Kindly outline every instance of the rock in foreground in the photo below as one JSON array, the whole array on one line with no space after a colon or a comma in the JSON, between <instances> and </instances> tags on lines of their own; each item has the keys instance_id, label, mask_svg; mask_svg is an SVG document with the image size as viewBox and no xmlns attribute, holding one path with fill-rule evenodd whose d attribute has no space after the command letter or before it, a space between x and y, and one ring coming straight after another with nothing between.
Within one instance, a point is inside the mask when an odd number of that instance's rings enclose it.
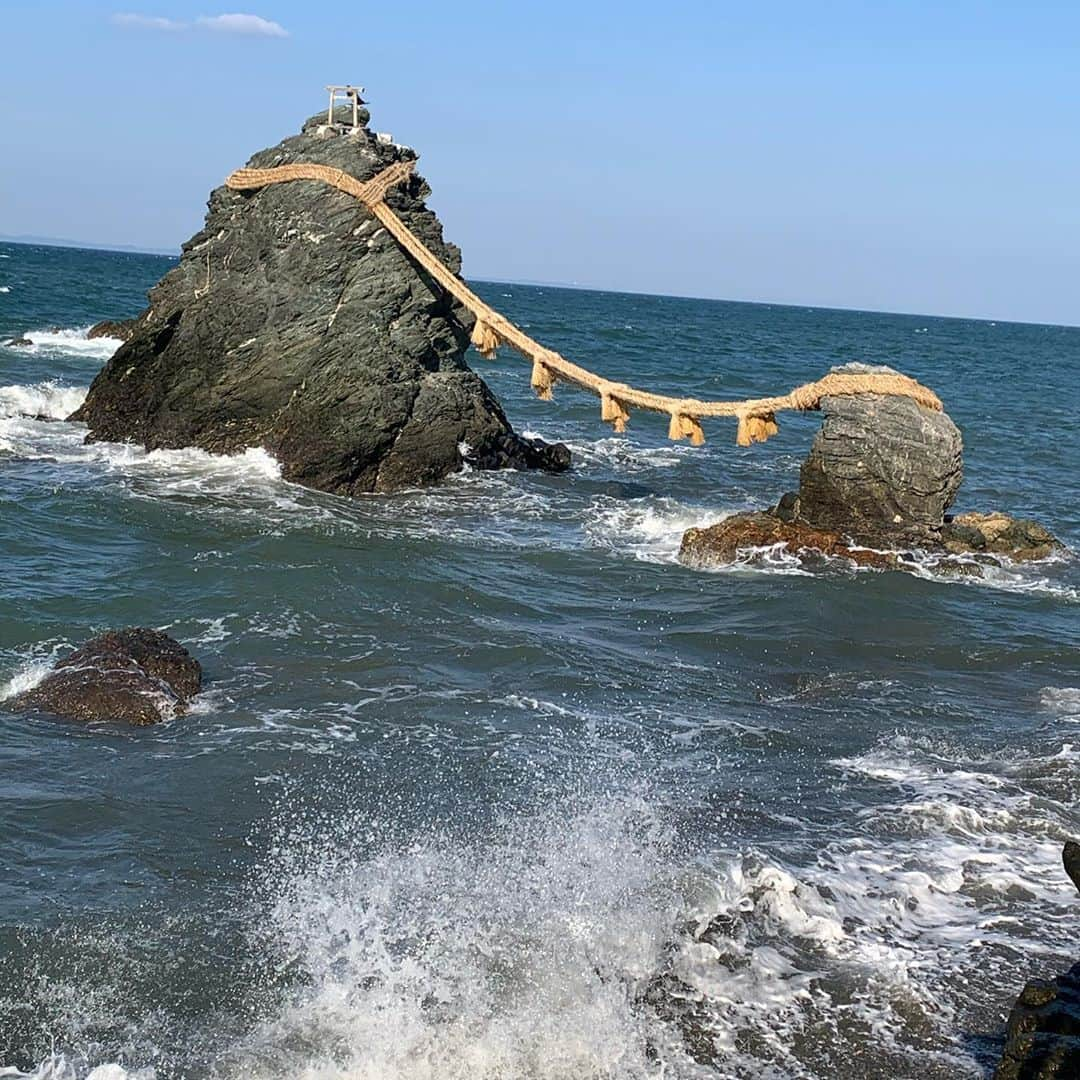
<instances>
[{"instance_id":1,"label":"rock in foreground","mask_svg":"<svg viewBox=\"0 0 1080 1080\"><path fill-rule=\"evenodd\" d=\"M1051 980L1037 979L1029 981L1021 992L1009 1016L1006 1045L994 1076L995 1080L1072 1080L1080 1075L1080 961L1067 972ZM1067 874L1080 891L1080 845L1069 840L1064 846L1063 861Z\"/></svg>"},{"instance_id":2,"label":"rock in foreground","mask_svg":"<svg viewBox=\"0 0 1080 1080\"><path fill-rule=\"evenodd\" d=\"M201 667L182 645L157 630L132 628L98 635L62 661L37 686L2 703L6 709L43 712L83 722L120 722L143 727L184 712L201 685Z\"/></svg>"},{"instance_id":3,"label":"rock in foreground","mask_svg":"<svg viewBox=\"0 0 1080 1080\"><path fill-rule=\"evenodd\" d=\"M745 558L756 549L783 545L790 554L843 557L859 565L881 568L911 568L913 550L972 558L939 563L939 570L980 574L979 562L1003 556L1020 561L1043 558L1061 547L1052 535L1039 524L998 513L946 516L963 479L962 442L959 430L946 413L931 410L906 397L879 395L830 396L822 400L824 422L801 469L799 492L787 493L772 510L736 514L708 528L688 530L682 541L679 559L690 566L705 567L729 564Z\"/></svg>"},{"instance_id":4,"label":"rock in foreground","mask_svg":"<svg viewBox=\"0 0 1080 1080\"><path fill-rule=\"evenodd\" d=\"M1007 1030L1007 1042L994 1076L996 1080L1068 1080L1080 1077L1080 962L1064 974L1051 980L1035 979L1026 984L1010 1014Z\"/></svg>"},{"instance_id":5,"label":"rock in foreground","mask_svg":"<svg viewBox=\"0 0 1080 1080\"><path fill-rule=\"evenodd\" d=\"M356 199L320 182L296 181L242 194L220 186L211 195L204 229L185 244L180 262L149 292L150 305L131 329L121 324L116 332L130 335L95 380L84 404L72 418L87 423L92 439L139 442L148 449L194 447L224 454L262 446L280 462L285 478L315 488L346 495L398 489L439 480L468 462L479 468L566 468L566 449L518 438L487 386L463 361L473 318L436 287ZM413 153L360 128L354 135L326 128L324 115L308 121L301 133L255 155L248 164L259 169L309 161L340 169L363 181ZM408 226L454 273L460 271L460 252L443 240L440 222L422 202L429 189L415 175L386 199Z\"/></svg>"}]
</instances>

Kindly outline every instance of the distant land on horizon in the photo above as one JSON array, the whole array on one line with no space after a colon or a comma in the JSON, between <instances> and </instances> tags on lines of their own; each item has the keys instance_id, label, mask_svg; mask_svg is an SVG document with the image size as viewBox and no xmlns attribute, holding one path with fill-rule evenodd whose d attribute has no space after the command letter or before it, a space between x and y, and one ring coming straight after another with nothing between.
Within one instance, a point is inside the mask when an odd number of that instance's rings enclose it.
<instances>
[{"instance_id":1,"label":"distant land on horizon","mask_svg":"<svg viewBox=\"0 0 1080 1080\"><path fill-rule=\"evenodd\" d=\"M568 282L497 278L479 275L467 275L467 280L484 283L554 288L635 296L655 296L689 300L699 300L773 307L794 308L937 319L1054 327L1069 329L1080 328L1080 323L1050 323L980 316L843 307L808 302L796 303L765 300L748 300L714 296L690 296L682 294L661 292L649 293ZM24 234L15 235L0 233L0 242L19 245L55 247L75 250L147 255L179 259L179 250L75 241L70 239Z\"/></svg>"}]
</instances>

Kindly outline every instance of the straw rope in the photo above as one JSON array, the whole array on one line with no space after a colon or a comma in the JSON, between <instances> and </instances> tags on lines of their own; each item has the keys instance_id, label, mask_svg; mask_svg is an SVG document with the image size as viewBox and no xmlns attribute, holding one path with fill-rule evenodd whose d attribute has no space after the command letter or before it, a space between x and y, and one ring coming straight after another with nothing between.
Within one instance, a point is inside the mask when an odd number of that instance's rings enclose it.
<instances>
[{"instance_id":1,"label":"straw rope","mask_svg":"<svg viewBox=\"0 0 1080 1080\"><path fill-rule=\"evenodd\" d=\"M839 395L870 394L906 396L928 409L942 411L942 403L934 391L899 373L837 371L778 396L728 401L702 400L661 395L607 379L585 369L535 341L470 290L411 231L384 201L388 191L411 176L415 161L399 161L364 183L342 170L313 163L298 163L267 169L241 169L232 173L225 182L232 190L253 190L283 182L302 180L324 182L358 199L396 239L401 247L477 319L470 340L483 356L492 359L499 344L509 345L533 363L531 385L540 398L550 400L556 381L566 382L597 394L601 400L601 418L620 432L625 430L631 407L670 415L669 437L675 440L689 439L695 445L703 444L702 418L734 417L738 420L737 443L742 446L764 441L778 431L775 413L786 410L805 411L819 408L823 398Z\"/></svg>"}]
</instances>

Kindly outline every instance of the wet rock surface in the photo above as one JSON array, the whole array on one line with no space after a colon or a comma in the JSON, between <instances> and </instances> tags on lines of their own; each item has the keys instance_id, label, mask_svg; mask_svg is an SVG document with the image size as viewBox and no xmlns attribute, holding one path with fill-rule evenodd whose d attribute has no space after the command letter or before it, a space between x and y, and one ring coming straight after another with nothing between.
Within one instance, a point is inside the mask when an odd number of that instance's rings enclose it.
<instances>
[{"instance_id":1,"label":"wet rock surface","mask_svg":"<svg viewBox=\"0 0 1080 1080\"><path fill-rule=\"evenodd\" d=\"M860 565L878 568L894 568L899 559L895 553L852 548L844 535L838 532L820 529L795 521L784 521L773 512L753 512L734 515L712 526L686 530L681 543L680 560L690 566L704 566L735 563L749 550L783 544L792 553L817 553L823 556L842 556Z\"/></svg>"},{"instance_id":2,"label":"wet rock surface","mask_svg":"<svg viewBox=\"0 0 1080 1080\"><path fill-rule=\"evenodd\" d=\"M1008 1018L1006 1043L993 1080L1072 1080L1080 1075L1080 961L1064 974L1052 979L1032 979L1024 986ZM1064 844L1063 859L1066 871L1080 892L1080 844L1071 841Z\"/></svg>"},{"instance_id":3,"label":"wet rock surface","mask_svg":"<svg viewBox=\"0 0 1080 1080\"><path fill-rule=\"evenodd\" d=\"M125 320L103 320L93 325L86 334L89 339L101 338L105 337L120 340L126 342L133 337L140 323L140 319L129 319Z\"/></svg>"},{"instance_id":4,"label":"wet rock surface","mask_svg":"<svg viewBox=\"0 0 1080 1080\"><path fill-rule=\"evenodd\" d=\"M357 200L325 184L301 180L241 194L220 186L211 195L204 228L184 245L180 262L149 292L149 306L93 384L85 402L72 418L88 424L91 439L139 442L149 449L193 446L221 454L262 446L281 463L284 478L318 489L349 495L435 482L467 463L479 468L566 468L569 452L518 438L487 386L463 361L473 318L436 287ZM254 155L248 165L261 169L308 161L339 168L364 181L397 161L416 157L410 149L377 139L366 127L351 135L326 129L324 114L307 121L302 132ZM440 222L424 204L428 186L417 176L389 193L387 202L419 238L454 272L460 271L460 251L443 239ZM130 332L124 324L100 324L119 336Z\"/></svg>"},{"instance_id":5,"label":"wet rock surface","mask_svg":"<svg viewBox=\"0 0 1080 1080\"><path fill-rule=\"evenodd\" d=\"M1016 561L1031 561L1047 557L1063 547L1051 533L1037 522L1027 519L1017 519L1003 513L986 513L968 512L954 517L943 526L940 540L947 551L958 554L985 552L1004 555Z\"/></svg>"},{"instance_id":6,"label":"wet rock surface","mask_svg":"<svg viewBox=\"0 0 1080 1080\"><path fill-rule=\"evenodd\" d=\"M785 494L773 509L736 514L711 527L689 529L682 539L680 561L701 568L729 564L746 558L753 550L779 545L801 558L842 557L858 565L884 569L913 567L917 551L959 559L940 559L935 566L940 573L979 575L982 563L994 563L999 556L1023 562L1047 557L1062 547L1040 524L1001 513L946 515L963 480L962 441L959 430L946 413L928 409L908 397L881 395L853 395L824 398L821 404L825 419L800 470L800 490ZM869 370L863 365L848 365L848 369Z\"/></svg>"},{"instance_id":7,"label":"wet rock surface","mask_svg":"<svg viewBox=\"0 0 1080 1080\"><path fill-rule=\"evenodd\" d=\"M184 712L201 685L201 667L183 646L160 631L144 628L131 628L98 635L59 663L37 686L2 703L7 710L43 712L82 722L117 722L140 726L155 724L163 719Z\"/></svg>"}]
</instances>

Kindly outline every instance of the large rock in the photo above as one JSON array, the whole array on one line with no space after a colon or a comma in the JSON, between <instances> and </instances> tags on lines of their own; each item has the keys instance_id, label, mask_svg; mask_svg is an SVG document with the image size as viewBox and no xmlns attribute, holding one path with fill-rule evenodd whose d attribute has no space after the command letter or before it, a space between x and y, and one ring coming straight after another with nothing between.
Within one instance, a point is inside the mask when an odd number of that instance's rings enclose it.
<instances>
[{"instance_id":1,"label":"large rock","mask_svg":"<svg viewBox=\"0 0 1080 1080\"><path fill-rule=\"evenodd\" d=\"M683 538L679 557L685 564L701 567L731 564L758 550L780 545L799 557L840 556L863 566L904 569L920 564L912 552L970 556L960 560L939 560L938 572L979 575L981 564L1001 555L1019 561L1044 558L1062 546L1039 524L999 513L947 516L963 478L962 441L958 428L945 412L927 409L910 398L896 395L839 395L822 399L824 421L800 470L800 490L785 494L774 509L736 514L708 528L687 530ZM892 370L848 364L846 370Z\"/></svg>"},{"instance_id":2,"label":"large rock","mask_svg":"<svg viewBox=\"0 0 1080 1080\"><path fill-rule=\"evenodd\" d=\"M800 471L798 516L810 525L841 530L857 539L873 540L894 535L912 535L939 530L963 480L962 443L960 431L946 413L930 410L903 396L851 395L826 398L822 403L824 422Z\"/></svg>"},{"instance_id":3,"label":"large rock","mask_svg":"<svg viewBox=\"0 0 1080 1080\"><path fill-rule=\"evenodd\" d=\"M569 452L517 437L491 392L463 361L473 318L439 290L357 200L320 182L296 181L241 194L221 186L212 192L204 229L185 243L179 263L149 292L150 306L93 384L84 404L71 418L88 424L91 438L139 442L149 449L194 446L223 454L261 446L279 460L286 479L340 494L385 491L439 480L468 462L477 467L566 468ZM365 128L351 135L325 129L325 113L306 122L303 132L254 155L248 165L262 169L300 161L330 165L365 181L394 162L415 156L411 150L377 138ZM430 190L415 176L386 199L415 234L454 272L460 271L460 251L443 240L441 225L423 201Z\"/></svg>"},{"instance_id":4,"label":"large rock","mask_svg":"<svg viewBox=\"0 0 1080 1080\"><path fill-rule=\"evenodd\" d=\"M183 646L159 631L141 627L102 633L65 658L35 687L3 702L4 708L23 711L37 711L85 722L112 721L144 726L184 712L201 685L201 667Z\"/></svg>"}]
</instances>

